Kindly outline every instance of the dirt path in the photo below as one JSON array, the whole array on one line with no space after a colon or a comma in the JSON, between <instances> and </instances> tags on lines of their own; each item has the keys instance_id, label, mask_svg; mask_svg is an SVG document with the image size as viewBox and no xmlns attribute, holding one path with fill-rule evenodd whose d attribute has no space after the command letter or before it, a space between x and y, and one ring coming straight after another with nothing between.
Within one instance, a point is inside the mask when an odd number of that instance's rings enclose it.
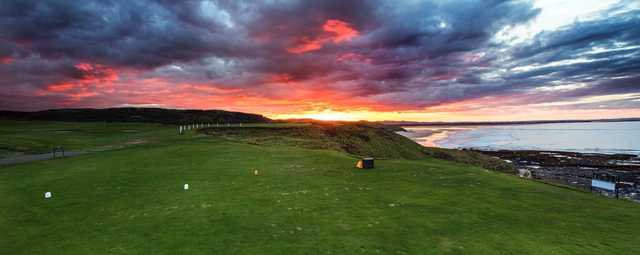
<instances>
[{"instance_id":1,"label":"dirt path","mask_svg":"<svg viewBox=\"0 0 640 255\"><path fill-rule=\"evenodd\" d=\"M44 153L46 154L41 154L23 155L5 158L0 159L0 166L12 165L29 162L36 161L52 159L53 157L53 153ZM65 157L71 157L81 155L89 152L75 151L65 151ZM60 158L61 156L59 152L56 154L56 158Z\"/></svg>"}]
</instances>

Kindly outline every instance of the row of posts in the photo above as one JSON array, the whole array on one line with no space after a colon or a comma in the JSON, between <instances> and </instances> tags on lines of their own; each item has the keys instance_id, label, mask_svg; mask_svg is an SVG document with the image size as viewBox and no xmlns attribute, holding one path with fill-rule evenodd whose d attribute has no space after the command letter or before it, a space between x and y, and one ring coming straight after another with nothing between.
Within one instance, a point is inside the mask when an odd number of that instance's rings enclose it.
<instances>
[{"instance_id":1,"label":"row of posts","mask_svg":"<svg viewBox=\"0 0 640 255\"><path fill-rule=\"evenodd\" d=\"M177 129L178 134L182 134L187 131L190 130L203 128L214 127L231 127L233 126L238 127L242 127L242 123L235 124L231 123L222 124L218 123L214 124L210 123L200 123L198 124L179 125L178 124Z\"/></svg>"}]
</instances>

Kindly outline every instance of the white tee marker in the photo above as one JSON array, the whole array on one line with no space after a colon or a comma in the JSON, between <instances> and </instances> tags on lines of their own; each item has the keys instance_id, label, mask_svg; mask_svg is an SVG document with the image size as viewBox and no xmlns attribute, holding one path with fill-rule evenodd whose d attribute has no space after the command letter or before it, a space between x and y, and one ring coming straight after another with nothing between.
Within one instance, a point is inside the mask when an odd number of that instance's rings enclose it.
<instances>
[{"instance_id":1,"label":"white tee marker","mask_svg":"<svg viewBox=\"0 0 640 255\"><path fill-rule=\"evenodd\" d=\"M45 198L48 199L52 197L52 193L50 192L45 192L44 195Z\"/></svg>"},{"instance_id":2,"label":"white tee marker","mask_svg":"<svg viewBox=\"0 0 640 255\"><path fill-rule=\"evenodd\" d=\"M183 188L185 189L183 190L188 190L189 188L189 184L184 184Z\"/></svg>"}]
</instances>

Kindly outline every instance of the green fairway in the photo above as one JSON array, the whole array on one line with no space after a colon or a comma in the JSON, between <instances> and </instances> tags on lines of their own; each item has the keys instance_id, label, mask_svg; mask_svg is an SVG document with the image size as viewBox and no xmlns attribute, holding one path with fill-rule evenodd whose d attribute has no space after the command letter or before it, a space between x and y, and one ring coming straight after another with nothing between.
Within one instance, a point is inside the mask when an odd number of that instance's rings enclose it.
<instances>
[{"instance_id":1,"label":"green fairway","mask_svg":"<svg viewBox=\"0 0 640 255\"><path fill-rule=\"evenodd\" d=\"M187 131L183 136L176 136L178 126L147 123L93 123L30 121L12 121L0 120L0 159L18 155L44 153L50 152L53 147L62 146L65 150L76 151L99 151L116 149L135 145L146 144L171 143L193 136L193 130ZM279 123L247 123L240 127L235 123L231 129L259 127L266 128L298 127L305 126L305 124ZM219 128L227 128L222 123Z\"/></svg>"},{"instance_id":2,"label":"green fairway","mask_svg":"<svg viewBox=\"0 0 640 255\"><path fill-rule=\"evenodd\" d=\"M192 132L181 136L175 135L175 127L150 124L108 124L94 123L40 123L34 126L34 135L20 135L4 124L0 136L3 146L14 148L22 146L28 151L37 151L52 141L79 149L88 149L110 145L125 144L132 139L143 139L147 142L70 158L36 162L0 168L0 254L632 254L640 248L640 205L520 179L514 176L467 165L427 157L409 160L390 156L413 155L410 150L395 154L383 151L390 159L376 161L376 169L360 170L354 168L355 158L336 147L299 146L302 138L294 137L295 142L275 142L265 134L251 138L249 133L237 132L208 136ZM71 137L45 137L36 128L82 130ZM367 145L355 150L369 152L384 145ZM52 199L44 199L43 194L48 191L53 193ZM126 129L140 130L134 134L117 131ZM24 140L44 145L26 146ZM345 140L339 131L336 139ZM189 184L189 190L183 190L183 184Z\"/></svg>"},{"instance_id":3,"label":"green fairway","mask_svg":"<svg viewBox=\"0 0 640 255\"><path fill-rule=\"evenodd\" d=\"M61 146L70 151L99 150L106 150L139 144L152 143L175 140L175 126L171 125L128 123L85 123L63 122L23 121L0 121L0 158L18 155L50 152L53 146Z\"/></svg>"}]
</instances>

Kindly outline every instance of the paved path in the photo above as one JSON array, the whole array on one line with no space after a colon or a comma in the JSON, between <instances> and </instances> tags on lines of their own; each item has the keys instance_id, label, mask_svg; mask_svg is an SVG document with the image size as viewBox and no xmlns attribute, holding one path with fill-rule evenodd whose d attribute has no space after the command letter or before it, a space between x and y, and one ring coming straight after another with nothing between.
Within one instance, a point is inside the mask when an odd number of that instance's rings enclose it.
<instances>
[{"instance_id":1,"label":"paved path","mask_svg":"<svg viewBox=\"0 0 640 255\"><path fill-rule=\"evenodd\" d=\"M44 154L23 155L12 157L0 159L0 166L11 165L29 162L36 161L52 159L53 157L53 153L46 153ZM81 155L88 152L72 151L65 151L65 157L69 157ZM61 153L59 152L56 154L57 158L61 157Z\"/></svg>"}]
</instances>

